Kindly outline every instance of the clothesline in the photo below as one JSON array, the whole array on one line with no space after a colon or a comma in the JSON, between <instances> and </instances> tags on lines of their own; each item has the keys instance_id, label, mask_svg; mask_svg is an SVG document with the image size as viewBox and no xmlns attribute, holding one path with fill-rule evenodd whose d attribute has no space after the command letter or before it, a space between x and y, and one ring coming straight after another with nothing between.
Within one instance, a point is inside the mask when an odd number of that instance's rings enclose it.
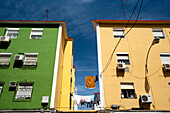
<instances>
[{"instance_id":1,"label":"clothesline","mask_svg":"<svg viewBox=\"0 0 170 113\"><path fill-rule=\"evenodd\" d=\"M79 105L79 104L87 106L87 108L94 108L95 105L99 105L100 99L100 94L99 93L95 93L95 94L87 96L75 95L74 94L72 98L74 101L74 105L75 109L78 109L76 107L80 106Z\"/></svg>"}]
</instances>

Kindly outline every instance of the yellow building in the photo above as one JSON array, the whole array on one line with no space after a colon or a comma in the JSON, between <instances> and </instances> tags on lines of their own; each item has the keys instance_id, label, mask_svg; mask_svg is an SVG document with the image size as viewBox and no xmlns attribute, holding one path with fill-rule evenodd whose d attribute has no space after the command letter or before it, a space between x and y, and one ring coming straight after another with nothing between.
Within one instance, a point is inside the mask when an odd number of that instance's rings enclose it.
<instances>
[{"instance_id":1,"label":"yellow building","mask_svg":"<svg viewBox=\"0 0 170 113\"><path fill-rule=\"evenodd\" d=\"M62 111L68 110L72 110L73 108L73 103L72 99L71 99L74 93L75 85L75 66L73 66L73 52L74 54L73 47L73 38L69 37L66 39L62 38L60 44L61 42L60 51L59 62L58 66L57 79L57 83L55 95L54 106L55 110ZM64 35L63 33L62 35Z\"/></svg>"},{"instance_id":2,"label":"yellow building","mask_svg":"<svg viewBox=\"0 0 170 113\"><path fill-rule=\"evenodd\" d=\"M141 20L137 21L133 28L131 28L135 22L132 20L128 22L127 20L92 20L93 24L96 31L97 37L98 63L99 73L100 75L99 79L100 85L100 95L101 103L100 107L105 109L128 110L170 110L170 21L163 21Z\"/></svg>"}]
</instances>

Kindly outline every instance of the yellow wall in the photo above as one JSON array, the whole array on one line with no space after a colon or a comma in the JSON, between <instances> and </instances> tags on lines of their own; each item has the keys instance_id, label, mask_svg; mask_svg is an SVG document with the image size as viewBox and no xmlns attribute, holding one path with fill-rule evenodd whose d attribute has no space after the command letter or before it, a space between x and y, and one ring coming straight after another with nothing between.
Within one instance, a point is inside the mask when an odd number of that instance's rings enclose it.
<instances>
[{"instance_id":1,"label":"yellow wall","mask_svg":"<svg viewBox=\"0 0 170 113\"><path fill-rule=\"evenodd\" d=\"M64 58L63 61L63 72L61 81L62 87L61 85L61 89L60 93L61 91L60 102L60 110L69 110L70 108L70 92L71 88L70 86L71 82L70 84L71 80L70 80L72 73L71 74L72 63L73 65L72 57L73 51L72 53L73 45L73 41L71 40L67 40L65 44L64 56L62 57Z\"/></svg>"},{"instance_id":2,"label":"yellow wall","mask_svg":"<svg viewBox=\"0 0 170 113\"><path fill-rule=\"evenodd\" d=\"M63 64L63 60L64 48L65 38L62 36L64 36L62 33L61 43L59 57L58 67L58 71L57 76L58 74L57 79L56 91L55 98L55 104L54 105L55 109L59 109L60 107L60 99L61 89L62 83L61 78L62 80L63 67L62 69Z\"/></svg>"},{"instance_id":3,"label":"yellow wall","mask_svg":"<svg viewBox=\"0 0 170 113\"><path fill-rule=\"evenodd\" d=\"M140 107L139 100L140 95L147 94L148 94L145 87L146 86L145 77L145 69L146 55L149 48L154 38L152 31L153 24L152 26L140 25L138 25L130 31L126 37L127 38L122 39L115 52L111 62L108 68L103 74L103 84L105 108L110 108L111 104L116 104L120 105L120 109L130 109L133 107L139 108ZM164 28L163 30L166 38L165 39L161 39L159 43L154 45L151 49L149 56L148 63L148 74L147 74L149 81L151 95L152 99L152 103L149 108L149 109L156 110L170 110L170 89L168 85L168 82L170 82L170 72L168 77L165 77L163 72L162 71L162 64L159 53L170 53L170 28ZM119 39L120 38L113 38L113 28L120 27L124 28L122 27L125 25L104 24L100 24L101 51L102 63L103 70L113 50ZM129 53L130 65L125 65L130 68L130 71L125 73L123 77L117 76L116 68L117 66L117 61L116 52L127 52ZM134 83L135 91L137 95L137 99L121 99L121 95L120 82L132 82ZM154 25L154 27L158 28L162 28L164 26L158 25ZM129 29L130 28L125 28L125 34Z\"/></svg>"},{"instance_id":4,"label":"yellow wall","mask_svg":"<svg viewBox=\"0 0 170 113\"><path fill-rule=\"evenodd\" d=\"M71 69L73 66L73 39L71 39L65 36L64 28L63 30L61 38L60 52L59 55L58 69L57 78L56 90L55 97L54 109L59 110L70 110L71 103L70 100L71 97L70 96L71 87L75 87L70 85L72 85L70 81L71 81L71 76L72 74ZM73 76L75 77L75 73L73 73Z\"/></svg>"}]
</instances>

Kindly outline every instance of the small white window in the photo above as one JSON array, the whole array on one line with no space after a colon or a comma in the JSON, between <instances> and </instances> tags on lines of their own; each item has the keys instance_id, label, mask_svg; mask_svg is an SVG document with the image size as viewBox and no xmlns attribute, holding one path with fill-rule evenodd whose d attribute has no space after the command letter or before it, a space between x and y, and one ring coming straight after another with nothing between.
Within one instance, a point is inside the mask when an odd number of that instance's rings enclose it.
<instances>
[{"instance_id":1,"label":"small white window","mask_svg":"<svg viewBox=\"0 0 170 113\"><path fill-rule=\"evenodd\" d=\"M9 36L11 38L16 39L18 35L19 29L20 28L8 28L6 32L6 36Z\"/></svg>"},{"instance_id":2,"label":"small white window","mask_svg":"<svg viewBox=\"0 0 170 113\"><path fill-rule=\"evenodd\" d=\"M33 83L19 83L19 84L15 98L16 99L31 99L32 92L33 88Z\"/></svg>"},{"instance_id":3,"label":"small white window","mask_svg":"<svg viewBox=\"0 0 170 113\"><path fill-rule=\"evenodd\" d=\"M170 89L170 82L168 84Z\"/></svg>"},{"instance_id":4,"label":"small white window","mask_svg":"<svg viewBox=\"0 0 170 113\"><path fill-rule=\"evenodd\" d=\"M114 38L125 38L124 34L125 36L124 32L124 29L122 28L113 28L113 32Z\"/></svg>"},{"instance_id":5,"label":"small white window","mask_svg":"<svg viewBox=\"0 0 170 113\"><path fill-rule=\"evenodd\" d=\"M37 65L38 53L24 53L25 58L24 61L23 65L32 66L36 66Z\"/></svg>"},{"instance_id":6,"label":"small white window","mask_svg":"<svg viewBox=\"0 0 170 113\"><path fill-rule=\"evenodd\" d=\"M162 62L162 64L170 64L170 53L160 53L160 57Z\"/></svg>"},{"instance_id":7,"label":"small white window","mask_svg":"<svg viewBox=\"0 0 170 113\"><path fill-rule=\"evenodd\" d=\"M30 36L30 39L41 39L42 38L43 28L32 28Z\"/></svg>"},{"instance_id":8,"label":"small white window","mask_svg":"<svg viewBox=\"0 0 170 113\"><path fill-rule=\"evenodd\" d=\"M125 83L120 83L121 91L121 98L136 98L136 95L134 85L133 83L127 83L123 82Z\"/></svg>"},{"instance_id":9,"label":"small white window","mask_svg":"<svg viewBox=\"0 0 170 113\"><path fill-rule=\"evenodd\" d=\"M117 62L121 63L125 63L126 65L130 65L129 56L130 55L126 52L118 52L117 55Z\"/></svg>"},{"instance_id":10,"label":"small white window","mask_svg":"<svg viewBox=\"0 0 170 113\"><path fill-rule=\"evenodd\" d=\"M12 53L0 53L0 65L9 65L10 63L10 61Z\"/></svg>"},{"instance_id":11,"label":"small white window","mask_svg":"<svg viewBox=\"0 0 170 113\"><path fill-rule=\"evenodd\" d=\"M164 39L165 37L162 29L152 29L152 33L153 31L154 38L159 37L160 39Z\"/></svg>"}]
</instances>

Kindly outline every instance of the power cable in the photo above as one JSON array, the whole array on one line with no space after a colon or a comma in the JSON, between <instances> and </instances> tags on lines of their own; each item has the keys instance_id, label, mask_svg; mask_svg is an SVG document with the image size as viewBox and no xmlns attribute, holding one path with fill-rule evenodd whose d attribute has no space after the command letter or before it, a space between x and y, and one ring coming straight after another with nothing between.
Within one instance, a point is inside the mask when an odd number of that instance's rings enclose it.
<instances>
[{"instance_id":1,"label":"power cable","mask_svg":"<svg viewBox=\"0 0 170 113\"><path fill-rule=\"evenodd\" d=\"M107 63L104 68L104 69L100 74L101 76L103 72L104 73L107 69L110 64L115 51L117 48L119 44L122 39L123 38L120 38L115 47ZM130 29L124 36L125 36L129 33L136 23L140 14L142 6L143 0L142 0L140 6L139 10L138 15L136 18L135 22L134 23ZM129 18L129 19L125 27L125 29L126 29L133 14L140 0L138 0L136 4L130 17ZM104 102L106 102L106 106L107 105L107 101ZM104 90L106 89L104 88L103 88ZM106 100L106 96L105 99ZM105 95L104 94L104 96L105 96Z\"/></svg>"},{"instance_id":2,"label":"power cable","mask_svg":"<svg viewBox=\"0 0 170 113\"><path fill-rule=\"evenodd\" d=\"M113 55L119 44L122 39L123 38L120 38L115 47L108 61L103 70L100 74L100 75L106 71L111 62ZM126 34L123 36L126 36L132 29L136 23L140 14L142 6L143 0L142 0L140 6L138 14L136 19L134 23L130 29L131 30L128 30ZM140 0L138 0L133 10L131 15L130 16L128 21L125 27L125 29L126 29L132 16L133 15L136 8Z\"/></svg>"},{"instance_id":3,"label":"power cable","mask_svg":"<svg viewBox=\"0 0 170 113\"><path fill-rule=\"evenodd\" d=\"M125 21L126 19L126 15L124 5L123 0L120 0L121 2L122 9L124 17Z\"/></svg>"},{"instance_id":4,"label":"power cable","mask_svg":"<svg viewBox=\"0 0 170 113\"><path fill-rule=\"evenodd\" d=\"M125 36L130 32L136 23L139 17L141 10L143 2L143 0L142 0L140 6L138 14L136 19L134 23L130 29L130 30L127 31L129 32L126 32ZM127 27L127 26L126 25L126 27Z\"/></svg>"},{"instance_id":5,"label":"power cable","mask_svg":"<svg viewBox=\"0 0 170 113\"><path fill-rule=\"evenodd\" d=\"M154 99L153 95L153 91L151 86L150 81L147 75L148 73L148 68L147 63L148 65L148 59L150 51L152 47L155 43L154 40L153 41L150 46L147 53L146 60L145 68L146 68L145 72L145 76L148 82L147 83L149 84L147 84L151 90L152 96L153 98L152 98L154 102L152 103L155 103L155 99ZM155 105L153 104L154 109L155 107Z\"/></svg>"},{"instance_id":6,"label":"power cable","mask_svg":"<svg viewBox=\"0 0 170 113\"><path fill-rule=\"evenodd\" d=\"M138 0L132 12L126 25L125 27L126 29L128 25L136 9L140 0Z\"/></svg>"}]
</instances>

